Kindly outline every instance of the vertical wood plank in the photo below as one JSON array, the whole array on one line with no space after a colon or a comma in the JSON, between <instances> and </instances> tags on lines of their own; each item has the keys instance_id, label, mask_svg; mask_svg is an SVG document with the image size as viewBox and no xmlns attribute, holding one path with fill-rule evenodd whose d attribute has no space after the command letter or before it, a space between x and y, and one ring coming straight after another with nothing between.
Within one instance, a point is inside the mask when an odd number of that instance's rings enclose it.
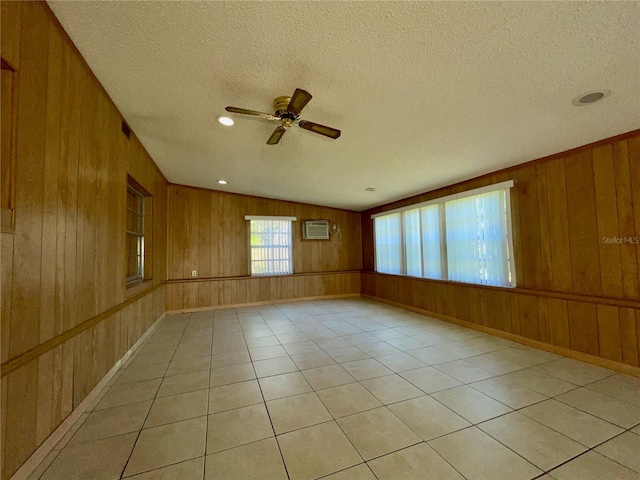
<instances>
[{"instance_id":1,"label":"vertical wood plank","mask_svg":"<svg viewBox=\"0 0 640 480\"><path fill-rule=\"evenodd\" d=\"M597 225L601 279L602 285L602 294L606 296L619 296L623 293L620 248L618 243L608 242L604 239L617 238L618 232L617 205L612 146L608 144L593 149L593 162Z\"/></svg>"},{"instance_id":2,"label":"vertical wood plank","mask_svg":"<svg viewBox=\"0 0 640 480\"><path fill-rule=\"evenodd\" d=\"M62 179L66 186L65 205L65 249L64 294L65 302L63 310L63 322L65 330L72 328L76 323L77 314L76 301L78 295L76 290L77 264L77 238L79 218L77 206L79 191L79 153L80 131L80 108L82 97L80 93L80 77L82 73L80 66L75 56L70 57L69 72L69 84L67 89L69 97L68 151L66 180Z\"/></svg>"},{"instance_id":3,"label":"vertical wood plank","mask_svg":"<svg viewBox=\"0 0 640 480\"><path fill-rule=\"evenodd\" d=\"M628 142L624 140L613 144L613 157L616 193L618 225L618 236L622 238L633 237L638 234L634 226L634 210L631 186L631 175ZM636 245L630 242L620 244L621 263L623 280L623 297L640 300L640 280L638 268L639 263L636 257Z\"/></svg>"},{"instance_id":4,"label":"vertical wood plank","mask_svg":"<svg viewBox=\"0 0 640 480\"><path fill-rule=\"evenodd\" d=\"M636 181L631 183L632 189L634 222L635 224L635 233L634 238L638 243L635 244L636 250L636 257L638 264L637 270L640 272L640 182ZM635 179L640 178L640 135L636 135L628 140L629 162L630 179ZM624 235L627 235L626 230Z\"/></svg>"},{"instance_id":5,"label":"vertical wood plank","mask_svg":"<svg viewBox=\"0 0 640 480\"><path fill-rule=\"evenodd\" d=\"M1 302L0 311L1 331L0 358L2 363L6 362L9 358L11 331L11 323L12 313L11 304L12 300L13 264L13 251L14 235L6 233L0 233L0 246L1 252L0 271L1 285L0 294Z\"/></svg>"},{"instance_id":6,"label":"vertical wood plank","mask_svg":"<svg viewBox=\"0 0 640 480\"><path fill-rule=\"evenodd\" d=\"M595 304L573 301L568 301L568 307L570 334L570 348L585 353L593 355L599 355L598 334L598 325L596 308Z\"/></svg>"},{"instance_id":7,"label":"vertical wood plank","mask_svg":"<svg viewBox=\"0 0 640 480\"><path fill-rule=\"evenodd\" d=\"M622 361L622 354L618 307L606 305L597 305L598 330L599 338L599 347L600 355L605 358L616 361Z\"/></svg>"},{"instance_id":8,"label":"vertical wood plank","mask_svg":"<svg viewBox=\"0 0 640 480\"><path fill-rule=\"evenodd\" d=\"M541 256L540 227L538 221L531 221L538 218L538 197L535 166L522 168L518 172L518 181L517 185L520 214L519 235L522 251L522 261L524 288L540 288L542 285L542 263Z\"/></svg>"},{"instance_id":9,"label":"vertical wood plank","mask_svg":"<svg viewBox=\"0 0 640 480\"><path fill-rule=\"evenodd\" d=\"M42 238L47 239L56 239L58 223L58 173L61 162L60 154L61 112L61 70L62 42L54 25L49 25L47 82L46 103L46 117L44 171L42 207ZM43 343L54 336L54 326L56 275L56 241L47 240L42 242L41 256L42 260L41 269L41 279L39 343Z\"/></svg>"},{"instance_id":10,"label":"vertical wood plank","mask_svg":"<svg viewBox=\"0 0 640 480\"><path fill-rule=\"evenodd\" d=\"M548 299L543 297L538 297L537 301L538 305L538 313L539 335L539 340L549 344L550 338L549 310L548 307Z\"/></svg>"},{"instance_id":11,"label":"vertical wood plank","mask_svg":"<svg viewBox=\"0 0 640 480\"><path fill-rule=\"evenodd\" d=\"M594 295L601 295L602 291L600 272L598 236L597 232L593 167L591 156L591 151L586 151L566 158L565 165L568 208L568 216L570 239L573 287L575 293Z\"/></svg>"},{"instance_id":12,"label":"vertical wood plank","mask_svg":"<svg viewBox=\"0 0 640 480\"><path fill-rule=\"evenodd\" d=\"M59 155L58 178L53 180L57 183L58 192L57 199L57 222L55 235L56 243L54 302L54 322L53 329L54 335L59 335L64 331L65 323L65 273L67 269L66 263L67 243L66 237L67 219L67 210L68 187L67 173L69 158L69 100L70 50L69 46L62 42L60 65L60 116Z\"/></svg>"},{"instance_id":13,"label":"vertical wood plank","mask_svg":"<svg viewBox=\"0 0 640 480\"><path fill-rule=\"evenodd\" d=\"M569 325L567 301L565 300L553 298L549 298L548 301L549 327L549 340L551 344L561 346L566 348L570 348L570 342Z\"/></svg>"},{"instance_id":14,"label":"vertical wood plank","mask_svg":"<svg viewBox=\"0 0 640 480\"><path fill-rule=\"evenodd\" d=\"M20 91L18 105L18 127L16 168L19 173L16 179L16 213L16 223L14 249L14 265L13 280L10 355L15 356L37 345L39 337L40 302L32 300L40 298L41 259L42 249L42 209L46 123L46 102L48 58L48 30L47 19L40 5L29 2L22 5L22 22L32 27L21 31Z\"/></svg>"},{"instance_id":15,"label":"vertical wood plank","mask_svg":"<svg viewBox=\"0 0 640 480\"><path fill-rule=\"evenodd\" d=\"M37 362L38 373L37 380L36 426L35 437L35 444L40 445L49 435L53 429L52 420L53 386L53 351L51 350L38 357Z\"/></svg>"},{"instance_id":16,"label":"vertical wood plank","mask_svg":"<svg viewBox=\"0 0 640 480\"><path fill-rule=\"evenodd\" d=\"M520 332L522 336L536 340L540 340L540 334L537 297L529 295L518 295L519 320Z\"/></svg>"},{"instance_id":17,"label":"vertical wood plank","mask_svg":"<svg viewBox=\"0 0 640 480\"><path fill-rule=\"evenodd\" d=\"M5 460L7 456L6 448L7 442L7 425L8 381L8 377L6 375L0 379L0 472L5 472Z\"/></svg>"},{"instance_id":18,"label":"vertical wood plank","mask_svg":"<svg viewBox=\"0 0 640 480\"><path fill-rule=\"evenodd\" d=\"M211 251L210 247L211 243L211 195L205 191L197 191L198 199L198 261L197 268L199 278L206 278L211 277Z\"/></svg>"},{"instance_id":19,"label":"vertical wood plank","mask_svg":"<svg viewBox=\"0 0 640 480\"><path fill-rule=\"evenodd\" d=\"M548 201L548 185L546 173L546 167L543 163L535 166L536 178L536 186L538 205L538 219L540 240L541 281L540 286L546 290L550 290L553 285L553 269L551 251L551 242L550 219L551 215L550 208Z\"/></svg>"},{"instance_id":20,"label":"vertical wood plank","mask_svg":"<svg viewBox=\"0 0 640 480\"><path fill-rule=\"evenodd\" d=\"M566 292L572 292L572 278L571 255L567 203L566 185L564 159L560 158L546 163L548 204L550 209L549 224L550 250L553 274L552 281L552 288L557 291Z\"/></svg>"},{"instance_id":21,"label":"vertical wood plank","mask_svg":"<svg viewBox=\"0 0 640 480\"><path fill-rule=\"evenodd\" d=\"M7 394L6 429L7 441L4 446L5 454L3 476L8 477L12 475L36 448L37 393L38 361L34 360L7 375Z\"/></svg>"},{"instance_id":22,"label":"vertical wood plank","mask_svg":"<svg viewBox=\"0 0 640 480\"><path fill-rule=\"evenodd\" d=\"M638 366L640 358L639 351L638 339L640 335L640 315L637 310L629 308L619 308L620 333L621 339L622 361L629 365Z\"/></svg>"}]
</instances>

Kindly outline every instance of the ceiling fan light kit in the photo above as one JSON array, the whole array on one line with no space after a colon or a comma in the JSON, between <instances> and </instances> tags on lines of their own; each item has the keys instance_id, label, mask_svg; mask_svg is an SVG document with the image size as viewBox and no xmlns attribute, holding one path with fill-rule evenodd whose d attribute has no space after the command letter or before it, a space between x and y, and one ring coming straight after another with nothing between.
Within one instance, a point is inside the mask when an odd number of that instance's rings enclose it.
<instances>
[{"instance_id":1,"label":"ceiling fan light kit","mask_svg":"<svg viewBox=\"0 0 640 480\"><path fill-rule=\"evenodd\" d=\"M277 121L281 123L274 131L267 141L267 145L274 145L278 143L286 131L295 124L304 129L334 139L339 138L341 134L340 130L300 119L300 113L304 107L308 104L312 97L307 91L297 88L292 97L282 96L275 99L273 103L274 114L267 113L229 106L225 108L226 111L239 114L257 116L268 121Z\"/></svg>"}]
</instances>

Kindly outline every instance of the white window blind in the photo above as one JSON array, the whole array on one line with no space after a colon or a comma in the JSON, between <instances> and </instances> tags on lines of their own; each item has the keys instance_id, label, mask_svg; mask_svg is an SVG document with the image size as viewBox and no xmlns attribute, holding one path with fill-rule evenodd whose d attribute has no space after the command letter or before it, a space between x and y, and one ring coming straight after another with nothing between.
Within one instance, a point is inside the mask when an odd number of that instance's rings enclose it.
<instances>
[{"instance_id":1,"label":"white window blind","mask_svg":"<svg viewBox=\"0 0 640 480\"><path fill-rule=\"evenodd\" d=\"M511 253L512 249L509 190L513 182L504 183L411 206L385 213L374 215L376 259L376 271L383 273L402 274L413 276L498 286L514 286L515 278Z\"/></svg>"},{"instance_id":2,"label":"white window blind","mask_svg":"<svg viewBox=\"0 0 640 480\"><path fill-rule=\"evenodd\" d=\"M257 276L293 274L292 253L292 221L291 217L284 219L273 217L265 219L255 216L249 217L250 225L250 251L251 275Z\"/></svg>"},{"instance_id":3,"label":"white window blind","mask_svg":"<svg viewBox=\"0 0 640 480\"><path fill-rule=\"evenodd\" d=\"M508 266L505 197L505 191L501 190L446 203L446 237L449 280L490 285L502 286L510 284Z\"/></svg>"},{"instance_id":4,"label":"white window blind","mask_svg":"<svg viewBox=\"0 0 640 480\"><path fill-rule=\"evenodd\" d=\"M375 237L376 241L375 246L377 271L385 273L396 274L402 273L401 266L401 249L400 214L394 214L383 217L375 218Z\"/></svg>"},{"instance_id":5,"label":"white window blind","mask_svg":"<svg viewBox=\"0 0 640 480\"><path fill-rule=\"evenodd\" d=\"M422 276L422 260L420 230L420 209L414 209L403 212L404 234L405 255L406 263L406 274L412 276Z\"/></svg>"},{"instance_id":6,"label":"white window blind","mask_svg":"<svg viewBox=\"0 0 640 480\"><path fill-rule=\"evenodd\" d=\"M442 279L441 250L441 234L439 208L438 204L420 208L421 214L421 223L423 262L423 276L427 278Z\"/></svg>"}]
</instances>

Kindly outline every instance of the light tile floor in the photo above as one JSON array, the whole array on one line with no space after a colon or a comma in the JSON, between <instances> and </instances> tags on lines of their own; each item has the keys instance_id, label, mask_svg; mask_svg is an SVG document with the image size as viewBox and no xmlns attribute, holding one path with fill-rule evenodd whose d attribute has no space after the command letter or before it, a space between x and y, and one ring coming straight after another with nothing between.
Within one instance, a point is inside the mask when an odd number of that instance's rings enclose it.
<instances>
[{"instance_id":1,"label":"light tile floor","mask_svg":"<svg viewBox=\"0 0 640 480\"><path fill-rule=\"evenodd\" d=\"M452 324L365 299L355 298L231 309L168 316L120 370L90 408L35 471L30 480L77 479L282 480L315 479L469 479L511 480L528 479L640 479L640 380Z\"/></svg>"}]
</instances>

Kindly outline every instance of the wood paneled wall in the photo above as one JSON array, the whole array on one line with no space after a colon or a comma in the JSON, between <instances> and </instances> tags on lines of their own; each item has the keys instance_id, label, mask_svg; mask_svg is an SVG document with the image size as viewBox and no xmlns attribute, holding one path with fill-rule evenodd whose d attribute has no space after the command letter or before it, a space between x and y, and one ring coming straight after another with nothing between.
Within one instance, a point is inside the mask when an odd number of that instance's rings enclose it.
<instances>
[{"instance_id":1,"label":"wood paneled wall","mask_svg":"<svg viewBox=\"0 0 640 480\"><path fill-rule=\"evenodd\" d=\"M259 278L251 277L236 277L204 280L198 281L168 281L167 286L167 311L173 311L190 310L209 307L278 301L292 299L337 295L360 294L360 271L346 271L309 274L299 274Z\"/></svg>"},{"instance_id":2,"label":"wood paneled wall","mask_svg":"<svg viewBox=\"0 0 640 480\"><path fill-rule=\"evenodd\" d=\"M263 198L174 185L168 187L168 278L167 311L289 298L358 292L353 274L346 277L340 272L360 271L362 261L360 227L360 215L356 212ZM244 219L245 215L297 216L298 221L293 223L293 260L294 274L323 273L315 276L286 277L259 280L250 278L248 222ZM326 219L338 226L340 232L332 236L330 241L302 241L301 221L307 219ZM193 270L197 271L197 278L190 277Z\"/></svg>"},{"instance_id":3,"label":"wood paneled wall","mask_svg":"<svg viewBox=\"0 0 640 480\"><path fill-rule=\"evenodd\" d=\"M362 213L363 263L365 271L374 271L373 228L371 214L511 179L516 181L511 197L517 289L484 287L363 272L362 293L375 296L581 352L634 366L639 366L640 320L640 242L640 132L636 131L587 146L380 207Z\"/></svg>"},{"instance_id":4,"label":"wood paneled wall","mask_svg":"<svg viewBox=\"0 0 640 480\"><path fill-rule=\"evenodd\" d=\"M1 55L15 69L18 80L14 233L2 232L2 321L1 355L2 367L2 479L8 478L86 395L157 317L164 312L164 284L166 277L166 181L134 135L128 140L121 131L122 117L44 2L2 2L1 7L2 22ZM124 262L126 174L130 174L153 195L153 239L149 251L152 255L153 280L133 291L125 289ZM139 300L118 311L134 293Z\"/></svg>"}]
</instances>

